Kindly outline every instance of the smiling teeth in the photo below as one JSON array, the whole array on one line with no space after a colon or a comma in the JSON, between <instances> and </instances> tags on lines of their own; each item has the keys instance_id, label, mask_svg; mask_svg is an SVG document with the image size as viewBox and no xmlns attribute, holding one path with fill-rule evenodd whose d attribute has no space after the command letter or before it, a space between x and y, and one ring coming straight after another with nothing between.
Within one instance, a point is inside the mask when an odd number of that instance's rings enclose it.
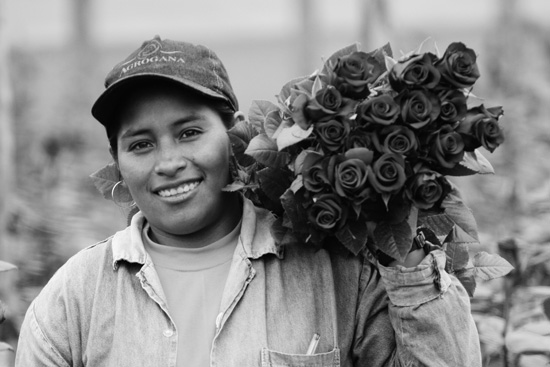
<instances>
[{"instance_id":1,"label":"smiling teeth","mask_svg":"<svg viewBox=\"0 0 550 367\"><path fill-rule=\"evenodd\" d=\"M196 181L198 182L189 183L179 186L180 187L159 191L158 194L162 197L169 197L174 196L180 194L186 193L192 190L198 186L200 182Z\"/></svg>"}]
</instances>

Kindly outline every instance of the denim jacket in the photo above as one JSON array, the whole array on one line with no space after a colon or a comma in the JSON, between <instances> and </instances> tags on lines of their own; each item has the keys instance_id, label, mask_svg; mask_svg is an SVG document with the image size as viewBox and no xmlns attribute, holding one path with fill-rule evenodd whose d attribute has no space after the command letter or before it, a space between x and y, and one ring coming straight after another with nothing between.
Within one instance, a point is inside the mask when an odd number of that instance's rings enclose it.
<instances>
[{"instance_id":1,"label":"denim jacket","mask_svg":"<svg viewBox=\"0 0 550 367\"><path fill-rule=\"evenodd\" d=\"M457 279L444 272L445 254L438 250L432 252L415 268L377 266L363 257L354 257L310 248L303 245L279 247L270 234L273 215L245 200L242 227L215 324L216 331L211 350L211 366L335 367L340 366L481 366L478 334L471 315L468 295ZM29 308L22 326L15 366L175 366L178 333L168 311L165 297L154 266L142 243L141 232L145 219L139 212L134 217L129 227L110 238L79 252L60 268ZM321 335L315 353L305 355L314 333Z\"/></svg>"}]
</instances>

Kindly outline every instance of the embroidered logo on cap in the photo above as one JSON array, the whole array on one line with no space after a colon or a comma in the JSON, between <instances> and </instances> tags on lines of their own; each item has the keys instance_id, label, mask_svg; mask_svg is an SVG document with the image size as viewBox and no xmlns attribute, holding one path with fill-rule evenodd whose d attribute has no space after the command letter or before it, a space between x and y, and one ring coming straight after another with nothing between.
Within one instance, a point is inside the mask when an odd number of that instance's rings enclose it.
<instances>
[{"instance_id":1,"label":"embroidered logo on cap","mask_svg":"<svg viewBox=\"0 0 550 367\"><path fill-rule=\"evenodd\" d=\"M142 48L136 57L126 62L121 65L122 68L119 76L122 76L134 68L144 65L154 63L185 63L185 60L176 54L183 54L185 51L162 51L162 44L158 40L154 39Z\"/></svg>"}]
</instances>

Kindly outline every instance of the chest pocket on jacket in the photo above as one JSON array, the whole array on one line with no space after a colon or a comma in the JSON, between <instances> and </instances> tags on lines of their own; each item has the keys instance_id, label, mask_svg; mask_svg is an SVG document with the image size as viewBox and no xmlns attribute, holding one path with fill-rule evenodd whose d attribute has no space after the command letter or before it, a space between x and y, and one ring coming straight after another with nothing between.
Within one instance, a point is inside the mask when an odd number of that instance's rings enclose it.
<instances>
[{"instance_id":1,"label":"chest pocket on jacket","mask_svg":"<svg viewBox=\"0 0 550 367\"><path fill-rule=\"evenodd\" d=\"M323 353L310 355L300 354L287 354L274 351L264 348L261 353L261 357L262 367L340 367L340 352L338 347L327 353Z\"/></svg>"}]
</instances>

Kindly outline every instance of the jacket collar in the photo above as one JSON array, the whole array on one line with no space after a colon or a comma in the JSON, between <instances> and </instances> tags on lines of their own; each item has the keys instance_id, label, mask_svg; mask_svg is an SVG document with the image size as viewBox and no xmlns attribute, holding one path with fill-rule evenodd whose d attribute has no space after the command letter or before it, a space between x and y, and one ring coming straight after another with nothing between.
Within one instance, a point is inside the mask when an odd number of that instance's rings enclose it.
<instances>
[{"instance_id":1,"label":"jacket collar","mask_svg":"<svg viewBox=\"0 0 550 367\"><path fill-rule=\"evenodd\" d=\"M243 215L239 242L241 246L236 247L241 249L246 258L256 259L268 254L273 254L282 260L283 256L283 248L275 243L273 236L271 234L271 227L276 218L268 211L264 209L256 207L249 199L243 198ZM124 261L132 263L144 264L151 261L149 255L145 250L142 238L142 230L146 220L142 213L138 212L133 217L129 226L124 230L116 233L112 240L113 262L113 269L116 270L120 261Z\"/></svg>"}]
</instances>

